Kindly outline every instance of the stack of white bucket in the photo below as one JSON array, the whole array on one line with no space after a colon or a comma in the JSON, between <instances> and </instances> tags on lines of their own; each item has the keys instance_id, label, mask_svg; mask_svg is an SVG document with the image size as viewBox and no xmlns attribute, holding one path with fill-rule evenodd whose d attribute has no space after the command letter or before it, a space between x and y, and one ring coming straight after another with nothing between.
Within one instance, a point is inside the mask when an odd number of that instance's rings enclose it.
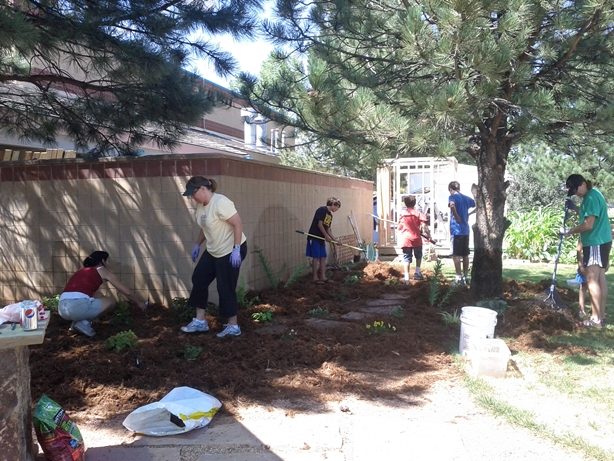
<instances>
[{"instance_id":1,"label":"stack of white bucket","mask_svg":"<svg viewBox=\"0 0 614 461\"><path fill-rule=\"evenodd\" d=\"M499 339L493 339L495 327L497 323L497 312L493 310L474 306L466 306L462 308L459 352L471 359L474 373L498 377L503 376L506 370L510 352L505 342Z\"/></svg>"}]
</instances>

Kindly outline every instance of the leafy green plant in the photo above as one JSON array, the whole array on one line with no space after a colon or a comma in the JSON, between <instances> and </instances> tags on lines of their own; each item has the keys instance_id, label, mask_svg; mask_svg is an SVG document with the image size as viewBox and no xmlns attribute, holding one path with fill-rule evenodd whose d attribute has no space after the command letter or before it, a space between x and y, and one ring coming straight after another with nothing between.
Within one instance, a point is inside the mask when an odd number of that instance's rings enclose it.
<instances>
[{"instance_id":1,"label":"leafy green plant","mask_svg":"<svg viewBox=\"0 0 614 461\"><path fill-rule=\"evenodd\" d=\"M507 311L509 307L506 301L498 299L492 299L490 300L484 300L476 302L476 306L485 308L493 310L497 312L498 316L504 315Z\"/></svg>"},{"instance_id":2,"label":"leafy green plant","mask_svg":"<svg viewBox=\"0 0 614 461\"><path fill-rule=\"evenodd\" d=\"M42 302L44 309L57 312L58 311L58 307L60 295L58 293L57 295L50 297L44 297L42 298Z\"/></svg>"},{"instance_id":3,"label":"leafy green plant","mask_svg":"<svg viewBox=\"0 0 614 461\"><path fill-rule=\"evenodd\" d=\"M256 322L263 323L272 321L272 317L273 313L270 309L266 309L265 310L253 313L252 312L252 317Z\"/></svg>"},{"instance_id":4,"label":"leafy green plant","mask_svg":"<svg viewBox=\"0 0 614 461\"><path fill-rule=\"evenodd\" d=\"M281 274L285 268L285 264L279 273L275 273L271 267L269 261L263 253L262 249L255 245L254 251L258 256L260 262L264 270L266 276L269 281L274 289L278 289L277 288L280 282Z\"/></svg>"},{"instance_id":5,"label":"leafy green plant","mask_svg":"<svg viewBox=\"0 0 614 461\"><path fill-rule=\"evenodd\" d=\"M347 291L343 290L333 291L332 296L333 300L340 303L345 301L348 297L348 295Z\"/></svg>"},{"instance_id":6,"label":"leafy green plant","mask_svg":"<svg viewBox=\"0 0 614 461\"><path fill-rule=\"evenodd\" d=\"M455 309L453 313L451 313L444 311L440 312L439 315L441 315L443 321L446 326L459 325L460 323L460 316L458 312L458 309Z\"/></svg>"},{"instance_id":7,"label":"leafy green plant","mask_svg":"<svg viewBox=\"0 0 614 461\"><path fill-rule=\"evenodd\" d=\"M356 275L347 275L343 281L343 284L349 286L353 286L359 283L360 278Z\"/></svg>"},{"instance_id":8,"label":"leafy green plant","mask_svg":"<svg viewBox=\"0 0 614 461\"><path fill-rule=\"evenodd\" d=\"M117 325L129 325L131 322L131 309L129 303L125 301L118 301L115 305L113 312L112 322Z\"/></svg>"},{"instance_id":9,"label":"leafy green plant","mask_svg":"<svg viewBox=\"0 0 614 461\"><path fill-rule=\"evenodd\" d=\"M555 261L559 240L559 229L563 223L564 213L562 207L558 209L543 207L530 209L526 208L508 213L507 218L510 222L510 227L506 230L504 240L507 256L512 258L529 260L535 262L545 261L550 262ZM577 238L563 237L559 262L570 264L576 263L576 250ZM571 227L574 217L571 213L566 223L566 227Z\"/></svg>"},{"instance_id":10,"label":"leafy green plant","mask_svg":"<svg viewBox=\"0 0 614 461\"><path fill-rule=\"evenodd\" d=\"M191 344L186 344L184 348L183 357L186 360L194 360L199 357L203 350L203 348L190 345Z\"/></svg>"},{"instance_id":11,"label":"leafy green plant","mask_svg":"<svg viewBox=\"0 0 614 461\"><path fill-rule=\"evenodd\" d=\"M281 340L292 340L296 338L298 334L297 330L291 329L289 332L281 336Z\"/></svg>"},{"instance_id":12,"label":"leafy green plant","mask_svg":"<svg viewBox=\"0 0 614 461\"><path fill-rule=\"evenodd\" d=\"M400 284L400 282L398 278L392 277L388 277L384 282L385 285L388 286L395 286Z\"/></svg>"},{"instance_id":13,"label":"leafy green plant","mask_svg":"<svg viewBox=\"0 0 614 461\"><path fill-rule=\"evenodd\" d=\"M438 304L439 307L442 307L448 304L452 298L454 294L458 291L459 287L459 285L455 285L451 284L445 294L441 299Z\"/></svg>"},{"instance_id":14,"label":"leafy green plant","mask_svg":"<svg viewBox=\"0 0 614 461\"><path fill-rule=\"evenodd\" d=\"M298 281L303 274L307 264L304 260L293 272L290 276L289 278L284 285L286 288L292 285Z\"/></svg>"},{"instance_id":15,"label":"leafy green plant","mask_svg":"<svg viewBox=\"0 0 614 461\"><path fill-rule=\"evenodd\" d=\"M105 343L107 348L114 351L119 352L126 350L130 350L134 348L138 345L138 339L136 335L130 330L119 333L107 339Z\"/></svg>"},{"instance_id":16,"label":"leafy green plant","mask_svg":"<svg viewBox=\"0 0 614 461\"><path fill-rule=\"evenodd\" d=\"M184 323L189 322L196 316L195 307L188 307L187 304L188 299L183 297L174 297L171 303L170 310L174 315L178 323Z\"/></svg>"},{"instance_id":17,"label":"leafy green plant","mask_svg":"<svg viewBox=\"0 0 614 461\"><path fill-rule=\"evenodd\" d=\"M330 318L331 316L330 311L329 313L328 309L323 309L319 306L316 308L312 309L307 312L307 315L314 317L323 318Z\"/></svg>"},{"instance_id":18,"label":"leafy green plant","mask_svg":"<svg viewBox=\"0 0 614 461\"><path fill-rule=\"evenodd\" d=\"M442 272L442 262L439 260L437 260L434 266L434 275L429 281L428 304L432 307L435 305L439 297L439 294L441 290L440 283L440 279Z\"/></svg>"},{"instance_id":19,"label":"leafy green plant","mask_svg":"<svg viewBox=\"0 0 614 461\"><path fill-rule=\"evenodd\" d=\"M388 324L382 321L374 321L372 325L367 323L366 328L369 335L381 334L393 331L396 331L396 327L388 323Z\"/></svg>"},{"instance_id":20,"label":"leafy green plant","mask_svg":"<svg viewBox=\"0 0 614 461\"><path fill-rule=\"evenodd\" d=\"M396 306L392 306L389 316L396 318L401 319L405 317L405 312L403 308L399 305L394 305Z\"/></svg>"},{"instance_id":21,"label":"leafy green plant","mask_svg":"<svg viewBox=\"0 0 614 461\"><path fill-rule=\"evenodd\" d=\"M238 305L240 309L247 309L259 303L260 301L259 297L257 296L248 299L248 291L245 285L241 283L236 290Z\"/></svg>"}]
</instances>

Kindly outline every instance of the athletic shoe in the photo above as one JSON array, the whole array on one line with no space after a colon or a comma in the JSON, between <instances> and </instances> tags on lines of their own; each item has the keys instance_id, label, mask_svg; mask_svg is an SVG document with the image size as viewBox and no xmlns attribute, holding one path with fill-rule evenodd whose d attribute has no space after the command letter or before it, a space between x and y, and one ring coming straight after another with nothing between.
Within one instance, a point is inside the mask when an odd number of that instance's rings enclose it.
<instances>
[{"instance_id":1,"label":"athletic shoe","mask_svg":"<svg viewBox=\"0 0 614 461\"><path fill-rule=\"evenodd\" d=\"M469 285L469 280L467 276L464 276L463 279L465 285Z\"/></svg>"},{"instance_id":2,"label":"athletic shoe","mask_svg":"<svg viewBox=\"0 0 614 461\"><path fill-rule=\"evenodd\" d=\"M222 338L228 336L237 336L241 335L241 330L239 326L238 325L224 324L224 330L216 335L218 338Z\"/></svg>"},{"instance_id":3,"label":"athletic shoe","mask_svg":"<svg viewBox=\"0 0 614 461\"><path fill-rule=\"evenodd\" d=\"M457 278L452 282L451 286L456 287L465 286L465 282L463 278Z\"/></svg>"},{"instance_id":4,"label":"athletic shoe","mask_svg":"<svg viewBox=\"0 0 614 461\"><path fill-rule=\"evenodd\" d=\"M415 279L413 280L424 280L424 278L422 274L420 273L415 273L413 278Z\"/></svg>"},{"instance_id":5,"label":"athletic shoe","mask_svg":"<svg viewBox=\"0 0 614 461\"><path fill-rule=\"evenodd\" d=\"M191 333L206 332L210 329L206 320L199 320L194 318L187 326L181 326L181 331L187 333Z\"/></svg>"},{"instance_id":6,"label":"athletic shoe","mask_svg":"<svg viewBox=\"0 0 614 461\"><path fill-rule=\"evenodd\" d=\"M80 320L82 321L72 322L70 329L71 331L75 331L81 334L90 338L95 335L95 331L92 329L91 324L88 320Z\"/></svg>"},{"instance_id":7,"label":"athletic shoe","mask_svg":"<svg viewBox=\"0 0 614 461\"><path fill-rule=\"evenodd\" d=\"M589 319L586 320L580 323L581 326L588 327L595 327L600 328L605 327L605 323L603 318L600 322L594 322L593 320Z\"/></svg>"}]
</instances>

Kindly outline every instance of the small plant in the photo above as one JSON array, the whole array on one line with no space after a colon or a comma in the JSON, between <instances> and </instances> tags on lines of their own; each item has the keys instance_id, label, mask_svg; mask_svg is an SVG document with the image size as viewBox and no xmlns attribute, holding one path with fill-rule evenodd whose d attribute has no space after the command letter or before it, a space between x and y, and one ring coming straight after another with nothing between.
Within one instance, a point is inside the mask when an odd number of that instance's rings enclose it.
<instances>
[{"instance_id":1,"label":"small plant","mask_svg":"<svg viewBox=\"0 0 614 461\"><path fill-rule=\"evenodd\" d=\"M441 275L442 271L442 262L439 260L437 260L434 267L434 274L429 283L428 304L432 307L436 304L441 288L440 289L439 279Z\"/></svg>"},{"instance_id":2,"label":"small plant","mask_svg":"<svg viewBox=\"0 0 614 461\"><path fill-rule=\"evenodd\" d=\"M172 301L170 309L173 313L178 323L186 323L191 321L195 316L195 307L188 307L187 304L188 299L183 297L175 297Z\"/></svg>"},{"instance_id":3,"label":"small plant","mask_svg":"<svg viewBox=\"0 0 614 461\"><path fill-rule=\"evenodd\" d=\"M286 288L292 285L298 281L303 274L304 271L306 266L306 262L304 261L296 268L284 285Z\"/></svg>"},{"instance_id":4,"label":"small plant","mask_svg":"<svg viewBox=\"0 0 614 461\"><path fill-rule=\"evenodd\" d=\"M242 282L236 290L238 305L240 309L247 309L261 302L258 296L248 299L248 290Z\"/></svg>"},{"instance_id":5,"label":"small plant","mask_svg":"<svg viewBox=\"0 0 614 461\"><path fill-rule=\"evenodd\" d=\"M343 284L348 286L352 286L356 285L359 281L359 277L356 275L347 275L343 281Z\"/></svg>"},{"instance_id":6,"label":"small plant","mask_svg":"<svg viewBox=\"0 0 614 461\"><path fill-rule=\"evenodd\" d=\"M392 277L388 277L384 282L385 285L388 286L395 286L400 284L400 282L398 278Z\"/></svg>"},{"instance_id":7,"label":"small plant","mask_svg":"<svg viewBox=\"0 0 614 461\"><path fill-rule=\"evenodd\" d=\"M46 297L42 298L42 303L44 307L46 310L55 311L57 312L58 310L59 299L60 295L58 293L57 295L50 297ZM1 304L4 305L4 303Z\"/></svg>"},{"instance_id":8,"label":"small plant","mask_svg":"<svg viewBox=\"0 0 614 461\"><path fill-rule=\"evenodd\" d=\"M497 299L493 299L489 300L485 300L476 302L477 306L493 310L497 312L498 316L502 316L505 314L509 307L506 301Z\"/></svg>"},{"instance_id":9,"label":"small plant","mask_svg":"<svg viewBox=\"0 0 614 461\"><path fill-rule=\"evenodd\" d=\"M447 326L451 326L460 324L460 316L457 308L453 313L451 313L443 311L439 313L442 317L443 322Z\"/></svg>"},{"instance_id":10,"label":"small plant","mask_svg":"<svg viewBox=\"0 0 614 461\"><path fill-rule=\"evenodd\" d=\"M298 333L296 330L292 329L289 332L281 336L281 340L291 340L295 339Z\"/></svg>"},{"instance_id":11,"label":"small plant","mask_svg":"<svg viewBox=\"0 0 614 461\"><path fill-rule=\"evenodd\" d=\"M136 335L130 330L119 333L111 337L106 340L106 345L108 349L113 350L120 352L124 350L130 350L134 348L138 345L138 339Z\"/></svg>"},{"instance_id":12,"label":"small plant","mask_svg":"<svg viewBox=\"0 0 614 461\"><path fill-rule=\"evenodd\" d=\"M269 281L274 289L278 288L281 278L281 274L285 271L286 265L284 264L279 272L277 273L274 272L268 260L263 253L262 249L255 245L254 251L258 256L260 262L264 270L266 276Z\"/></svg>"},{"instance_id":13,"label":"small plant","mask_svg":"<svg viewBox=\"0 0 614 461\"><path fill-rule=\"evenodd\" d=\"M186 344L184 348L183 358L186 360L194 360L199 357L203 350L203 348L190 345L191 344Z\"/></svg>"},{"instance_id":14,"label":"small plant","mask_svg":"<svg viewBox=\"0 0 614 461\"><path fill-rule=\"evenodd\" d=\"M447 305L452 298L454 294L458 291L459 287L459 285L450 285L446 293L439 302L438 305L440 307Z\"/></svg>"},{"instance_id":15,"label":"small plant","mask_svg":"<svg viewBox=\"0 0 614 461\"><path fill-rule=\"evenodd\" d=\"M306 314L313 317L324 318L330 318L331 316L328 310L329 309L322 309L319 305L317 308L309 310Z\"/></svg>"},{"instance_id":16,"label":"small plant","mask_svg":"<svg viewBox=\"0 0 614 461\"><path fill-rule=\"evenodd\" d=\"M113 315L112 322L117 325L129 325L131 322L131 309L129 303L124 301L120 301L115 304L113 311Z\"/></svg>"},{"instance_id":17,"label":"small plant","mask_svg":"<svg viewBox=\"0 0 614 461\"><path fill-rule=\"evenodd\" d=\"M389 315L394 318L401 319L405 317L405 312L403 308L399 305L394 305L396 306L392 306L391 311Z\"/></svg>"},{"instance_id":18,"label":"small plant","mask_svg":"<svg viewBox=\"0 0 614 461\"><path fill-rule=\"evenodd\" d=\"M348 293L344 290L340 290L332 293L332 296L333 300L340 303L345 301L348 297Z\"/></svg>"},{"instance_id":19,"label":"small plant","mask_svg":"<svg viewBox=\"0 0 614 461\"><path fill-rule=\"evenodd\" d=\"M267 309L259 312L252 313L252 317L255 321L260 323L271 322L272 320L272 316L273 314L271 310Z\"/></svg>"},{"instance_id":20,"label":"small plant","mask_svg":"<svg viewBox=\"0 0 614 461\"><path fill-rule=\"evenodd\" d=\"M386 323L382 321L374 321L372 325L368 324L366 326L369 335L381 334L386 333L390 331L396 331L396 327Z\"/></svg>"}]
</instances>

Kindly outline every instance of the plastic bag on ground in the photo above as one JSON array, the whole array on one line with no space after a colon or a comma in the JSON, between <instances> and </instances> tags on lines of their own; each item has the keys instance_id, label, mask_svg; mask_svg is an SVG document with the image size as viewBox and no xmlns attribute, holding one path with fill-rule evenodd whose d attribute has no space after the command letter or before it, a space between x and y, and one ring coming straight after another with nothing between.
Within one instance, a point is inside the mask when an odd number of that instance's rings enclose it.
<instances>
[{"instance_id":1,"label":"plastic bag on ground","mask_svg":"<svg viewBox=\"0 0 614 461\"><path fill-rule=\"evenodd\" d=\"M4 323L20 323L21 302L10 304L0 309L0 325ZM38 312L38 320L46 320L47 316L44 311L44 307L39 300L33 300L37 308Z\"/></svg>"},{"instance_id":2,"label":"plastic bag on ground","mask_svg":"<svg viewBox=\"0 0 614 461\"><path fill-rule=\"evenodd\" d=\"M217 399L210 395L189 387L176 387L159 401L138 408L128 415L122 424L129 430L145 435L158 436L174 435L184 433L207 425L223 404Z\"/></svg>"},{"instance_id":3,"label":"plastic bag on ground","mask_svg":"<svg viewBox=\"0 0 614 461\"><path fill-rule=\"evenodd\" d=\"M47 461L84 461L85 445L81 433L77 427L68 416L65 411L61 406L44 394L43 394L37 404L33 414L33 425L36 433L37 439L43 450Z\"/></svg>"}]
</instances>

